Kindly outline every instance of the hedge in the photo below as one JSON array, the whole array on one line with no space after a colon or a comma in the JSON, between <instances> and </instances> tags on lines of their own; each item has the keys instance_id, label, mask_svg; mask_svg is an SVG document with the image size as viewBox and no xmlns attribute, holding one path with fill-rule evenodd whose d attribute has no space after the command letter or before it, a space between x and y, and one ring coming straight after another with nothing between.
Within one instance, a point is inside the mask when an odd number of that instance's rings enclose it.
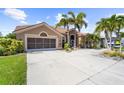
<instances>
[{"instance_id":1,"label":"hedge","mask_svg":"<svg viewBox=\"0 0 124 93\"><path fill-rule=\"evenodd\" d=\"M24 52L24 49L23 42L19 40L7 38L0 38L0 56L4 56L11 55Z\"/></svg>"}]
</instances>

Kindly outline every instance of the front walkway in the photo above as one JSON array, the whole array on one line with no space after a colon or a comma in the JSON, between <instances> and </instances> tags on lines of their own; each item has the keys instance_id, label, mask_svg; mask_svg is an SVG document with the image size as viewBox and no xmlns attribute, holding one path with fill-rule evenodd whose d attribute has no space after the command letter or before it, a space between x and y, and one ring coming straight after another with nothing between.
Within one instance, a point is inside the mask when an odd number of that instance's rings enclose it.
<instances>
[{"instance_id":1,"label":"front walkway","mask_svg":"<svg viewBox=\"0 0 124 93\"><path fill-rule=\"evenodd\" d=\"M52 84L75 84L80 85L80 84L84 85L94 84L124 84L124 61L117 61L106 58L100 57L99 54L102 50L86 49L82 49L74 51L67 53L64 51L57 50L55 51L41 51L37 52L27 53L27 62L28 66L27 75L27 84L39 84L43 85Z\"/></svg>"}]
</instances>

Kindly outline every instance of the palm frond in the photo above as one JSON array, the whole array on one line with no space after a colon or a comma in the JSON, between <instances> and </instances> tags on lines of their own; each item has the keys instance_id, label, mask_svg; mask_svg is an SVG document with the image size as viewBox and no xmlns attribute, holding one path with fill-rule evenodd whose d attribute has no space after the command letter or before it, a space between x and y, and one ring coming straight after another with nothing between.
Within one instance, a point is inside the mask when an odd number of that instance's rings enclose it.
<instances>
[{"instance_id":1,"label":"palm frond","mask_svg":"<svg viewBox=\"0 0 124 93\"><path fill-rule=\"evenodd\" d=\"M70 11L69 10L68 14L71 15L72 18L75 19L75 15L74 12Z\"/></svg>"}]
</instances>

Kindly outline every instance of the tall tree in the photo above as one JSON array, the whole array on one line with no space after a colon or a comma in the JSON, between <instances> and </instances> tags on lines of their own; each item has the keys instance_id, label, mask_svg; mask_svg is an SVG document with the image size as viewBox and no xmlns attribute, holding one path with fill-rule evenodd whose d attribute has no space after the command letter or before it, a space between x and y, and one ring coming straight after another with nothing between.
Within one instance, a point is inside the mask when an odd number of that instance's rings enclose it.
<instances>
[{"instance_id":1,"label":"tall tree","mask_svg":"<svg viewBox=\"0 0 124 93\"><path fill-rule=\"evenodd\" d=\"M84 25L85 29L87 27L87 23L84 19L86 16L86 14L82 12L78 13L80 14L75 15L74 12L70 11L67 13L70 15L69 19L69 23L74 26L75 34L75 38L78 38L76 36L77 31L76 33L76 29L78 29L79 33ZM76 39L75 40L74 47L76 47Z\"/></svg>"},{"instance_id":2,"label":"tall tree","mask_svg":"<svg viewBox=\"0 0 124 93\"><path fill-rule=\"evenodd\" d=\"M121 35L120 30L124 28L124 15L118 15L120 16L116 16L116 37L118 41L119 39L120 43L120 51L121 53Z\"/></svg>"},{"instance_id":3,"label":"tall tree","mask_svg":"<svg viewBox=\"0 0 124 93\"><path fill-rule=\"evenodd\" d=\"M124 16L122 15L118 15L120 16L116 16L116 37L120 39L120 30L124 28Z\"/></svg>"},{"instance_id":4,"label":"tall tree","mask_svg":"<svg viewBox=\"0 0 124 93\"><path fill-rule=\"evenodd\" d=\"M62 18L60 20L56 25L56 27L58 27L63 26L66 30L67 28L67 35L66 42L70 43L68 42L70 41L69 38L69 20L68 15L64 14L62 14Z\"/></svg>"},{"instance_id":5,"label":"tall tree","mask_svg":"<svg viewBox=\"0 0 124 93\"><path fill-rule=\"evenodd\" d=\"M16 39L16 34L12 33L10 33L5 36L7 38Z\"/></svg>"},{"instance_id":6,"label":"tall tree","mask_svg":"<svg viewBox=\"0 0 124 93\"><path fill-rule=\"evenodd\" d=\"M99 20L96 24L95 33L99 35L102 33L100 32L104 32L105 37L106 47L109 48L108 44L109 36L108 28L108 24L107 20L109 20L105 18L101 18L100 21Z\"/></svg>"},{"instance_id":7,"label":"tall tree","mask_svg":"<svg viewBox=\"0 0 124 93\"><path fill-rule=\"evenodd\" d=\"M105 19L102 18L100 22L96 23L98 24L95 31L98 32L104 31L105 33L107 30L108 35L107 36L109 37L109 41L110 45L109 43L110 46L109 46L111 50L112 46L112 33L117 31L117 37L119 37L120 30L122 29L124 23L123 22L123 17L122 16L118 16L114 14L113 16L112 14L112 16L108 18L103 18Z\"/></svg>"},{"instance_id":8,"label":"tall tree","mask_svg":"<svg viewBox=\"0 0 124 93\"><path fill-rule=\"evenodd\" d=\"M88 47L93 48L97 48L100 38L98 35L94 34L92 34L88 33L86 36L86 42L88 43L86 43Z\"/></svg>"},{"instance_id":9,"label":"tall tree","mask_svg":"<svg viewBox=\"0 0 124 93\"><path fill-rule=\"evenodd\" d=\"M108 28L110 40L109 39L110 44L108 45L110 45L110 49L112 49L112 34L115 30L116 32L116 26L117 22L116 19L116 15L115 14L113 15L109 18L107 19L108 25L107 23L108 27L107 25Z\"/></svg>"},{"instance_id":10,"label":"tall tree","mask_svg":"<svg viewBox=\"0 0 124 93\"><path fill-rule=\"evenodd\" d=\"M120 32L120 37L123 38L124 38L124 32Z\"/></svg>"}]
</instances>

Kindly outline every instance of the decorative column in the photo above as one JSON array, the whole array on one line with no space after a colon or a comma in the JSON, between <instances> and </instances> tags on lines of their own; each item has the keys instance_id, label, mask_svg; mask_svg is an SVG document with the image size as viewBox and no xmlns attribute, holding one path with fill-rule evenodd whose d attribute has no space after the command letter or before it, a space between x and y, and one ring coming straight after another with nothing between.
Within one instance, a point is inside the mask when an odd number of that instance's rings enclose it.
<instances>
[{"instance_id":1,"label":"decorative column","mask_svg":"<svg viewBox=\"0 0 124 93\"><path fill-rule=\"evenodd\" d=\"M68 44L70 44L70 36L68 31L68 37L67 35L68 40Z\"/></svg>"},{"instance_id":2,"label":"decorative column","mask_svg":"<svg viewBox=\"0 0 124 93\"><path fill-rule=\"evenodd\" d=\"M76 48L76 42L77 38L76 40L76 34L73 36L75 36L74 39L74 48Z\"/></svg>"}]
</instances>

